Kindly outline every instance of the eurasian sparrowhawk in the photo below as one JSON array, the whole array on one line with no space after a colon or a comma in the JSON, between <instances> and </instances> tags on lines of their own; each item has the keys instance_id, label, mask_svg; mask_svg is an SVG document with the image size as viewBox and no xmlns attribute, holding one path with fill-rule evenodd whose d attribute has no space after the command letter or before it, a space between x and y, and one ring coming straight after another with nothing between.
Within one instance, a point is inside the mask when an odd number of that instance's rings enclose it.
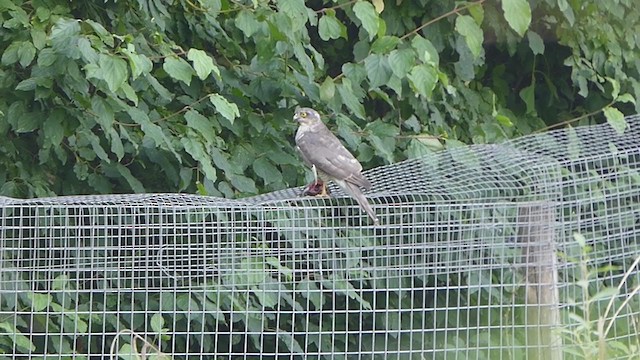
<instances>
[{"instance_id":1,"label":"eurasian sparrowhawk","mask_svg":"<svg viewBox=\"0 0 640 360\"><path fill-rule=\"evenodd\" d=\"M371 184L362 174L362 166L359 162L343 145L340 141L326 126L322 121L318 112L310 108L297 108L293 118L299 125L295 138L296 146L306 163L316 171L320 180L333 181L338 185L348 194L354 198L360 206L377 225L378 219L360 188L371 189ZM326 194L325 185L323 181L323 190L320 194Z\"/></svg>"}]
</instances>

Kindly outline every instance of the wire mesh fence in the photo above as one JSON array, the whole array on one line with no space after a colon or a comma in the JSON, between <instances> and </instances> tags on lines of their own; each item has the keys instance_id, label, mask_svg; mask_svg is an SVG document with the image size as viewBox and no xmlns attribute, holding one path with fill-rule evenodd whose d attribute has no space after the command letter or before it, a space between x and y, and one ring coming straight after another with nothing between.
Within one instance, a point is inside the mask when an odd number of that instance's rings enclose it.
<instances>
[{"instance_id":1,"label":"wire mesh fence","mask_svg":"<svg viewBox=\"0 0 640 360\"><path fill-rule=\"evenodd\" d=\"M607 125L557 131L526 137L504 144L458 148L368 171L374 188L367 194L382 223L375 227L354 202L333 186L331 199L299 196L301 189L291 189L239 200L172 194L64 197L27 200L0 198L0 357L30 359L161 359L568 359L596 357L601 344L608 359L628 359L640 354L640 273L634 261L640 254L640 117L631 117L625 134L618 134Z\"/></svg>"}]
</instances>

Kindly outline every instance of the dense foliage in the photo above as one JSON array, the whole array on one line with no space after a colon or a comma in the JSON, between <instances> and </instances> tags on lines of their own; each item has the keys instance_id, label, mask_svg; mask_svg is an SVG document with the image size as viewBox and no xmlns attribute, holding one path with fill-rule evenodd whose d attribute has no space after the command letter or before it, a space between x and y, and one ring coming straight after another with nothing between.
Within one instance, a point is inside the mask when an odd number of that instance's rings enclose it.
<instances>
[{"instance_id":1,"label":"dense foliage","mask_svg":"<svg viewBox=\"0 0 640 360\"><path fill-rule=\"evenodd\" d=\"M127 0L87 1L44 0L0 0L0 46L3 50L0 68L0 133L5 139L0 146L0 194L21 197L67 194L130 192L200 192L218 196L235 197L302 184L305 172L292 148L292 111L298 105L311 105L327 115L326 120L368 168L436 150L447 144L495 142L561 123L606 119L620 130L624 129L623 115L637 112L640 93L639 34L639 10L628 1L515 0L462 2L448 1L330 1Z\"/></svg>"},{"instance_id":2,"label":"dense foliage","mask_svg":"<svg viewBox=\"0 0 640 360\"><path fill-rule=\"evenodd\" d=\"M226 197L238 197L302 184L306 171L293 150L293 109L300 105L316 107L367 168L467 143L495 142L559 125L606 121L621 133L627 126L622 116L640 111L640 11L633 0L479 0L467 2L424 0L253 1L207 0L134 0L80 1L57 0L0 0L0 135L0 194L16 197L115 192L197 192ZM507 328L524 330L526 297L515 265L522 254L511 245L519 213L506 194L500 206L468 206L465 211L435 211L413 223L446 224L449 236L420 227L400 226L396 233L377 238L374 229L309 226L294 221L305 217L303 208L267 219L213 207L196 215L176 206L152 216L108 213L114 208L6 208L3 215L16 221L3 223L3 295L0 305L6 316L0 320L0 353L41 354L105 354L121 329L158 335L153 341L166 353L209 352L323 352L434 349L455 352L462 348L481 349L467 355L479 358L525 358L526 331L512 332ZM583 261L584 274L564 273L565 281L577 284L562 293L564 303L586 301L587 305L568 310L564 323L584 321L579 328L586 342L593 338L590 296L602 302L616 285L593 280L594 274L633 271L629 254L637 247L635 238L605 243L615 257L604 271L588 259L588 251L605 251L599 240L611 234L636 234L636 215L615 213L634 208L638 178L622 159L614 166L586 179L576 176L569 190L588 194L592 201L566 211L578 241L565 255L570 263ZM192 276L176 287L170 275L164 284L145 283L153 274L135 273L156 259L163 240L185 246L186 259L196 261L199 249L213 249L229 263L207 282ZM459 329L413 344L426 325L439 329L465 324L467 330L492 328L488 335L459 337ZM98 273L83 271L86 262L74 263L75 259L122 261ZM609 342L611 354L636 354L637 346ZM398 271L407 264L438 265L441 272ZM623 323L615 334L621 338L632 337L636 324ZM620 309L637 309L638 296L615 302ZM177 224L165 234L146 232L149 225ZM249 226L241 234L229 227L229 217ZM345 337L306 338L308 333L337 332ZM508 314L487 306L498 302L516 310ZM412 210L398 221L409 225L420 212ZM442 168L458 161L438 152ZM568 180L581 169L567 166L562 173ZM286 231L274 235L267 223L278 223ZM469 267L473 259L492 259L493 263ZM198 337L198 332L219 335L214 341ZM609 170L628 177L610 180ZM563 148L573 157L580 146ZM489 166L474 169L501 168L497 160ZM115 350L131 349L131 340ZM629 288L637 285L637 277L631 277ZM435 311L393 311L430 308ZM620 196L611 189L628 189ZM146 292L144 286L164 289ZM312 309L320 315L305 317ZM395 333L382 340L380 333ZM206 233L208 227L224 231Z\"/></svg>"}]
</instances>

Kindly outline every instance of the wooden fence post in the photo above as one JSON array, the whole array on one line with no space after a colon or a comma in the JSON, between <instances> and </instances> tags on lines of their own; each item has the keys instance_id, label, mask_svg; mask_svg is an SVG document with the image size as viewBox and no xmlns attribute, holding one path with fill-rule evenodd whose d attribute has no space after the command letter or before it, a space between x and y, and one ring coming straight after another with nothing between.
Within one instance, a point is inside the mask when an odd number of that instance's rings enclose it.
<instances>
[{"instance_id":1,"label":"wooden fence post","mask_svg":"<svg viewBox=\"0 0 640 360\"><path fill-rule=\"evenodd\" d=\"M562 348L562 340L560 332L560 320L558 286L558 273L554 225L555 218L553 204L542 202L527 203L519 209L518 216L518 238L523 252L526 287L526 322L528 359L551 360L559 360L563 359Z\"/></svg>"}]
</instances>

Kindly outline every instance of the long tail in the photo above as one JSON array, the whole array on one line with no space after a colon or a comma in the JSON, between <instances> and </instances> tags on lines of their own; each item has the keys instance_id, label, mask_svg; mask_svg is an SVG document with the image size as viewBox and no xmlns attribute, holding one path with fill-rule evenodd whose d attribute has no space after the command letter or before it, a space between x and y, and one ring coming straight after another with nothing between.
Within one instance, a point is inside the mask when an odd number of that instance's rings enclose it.
<instances>
[{"instance_id":1,"label":"long tail","mask_svg":"<svg viewBox=\"0 0 640 360\"><path fill-rule=\"evenodd\" d=\"M368 215L373 221L375 225L379 225L379 220L376 215L374 211L368 202L367 198L366 198L357 185L345 181L340 184L346 192L354 198L359 205Z\"/></svg>"}]
</instances>

